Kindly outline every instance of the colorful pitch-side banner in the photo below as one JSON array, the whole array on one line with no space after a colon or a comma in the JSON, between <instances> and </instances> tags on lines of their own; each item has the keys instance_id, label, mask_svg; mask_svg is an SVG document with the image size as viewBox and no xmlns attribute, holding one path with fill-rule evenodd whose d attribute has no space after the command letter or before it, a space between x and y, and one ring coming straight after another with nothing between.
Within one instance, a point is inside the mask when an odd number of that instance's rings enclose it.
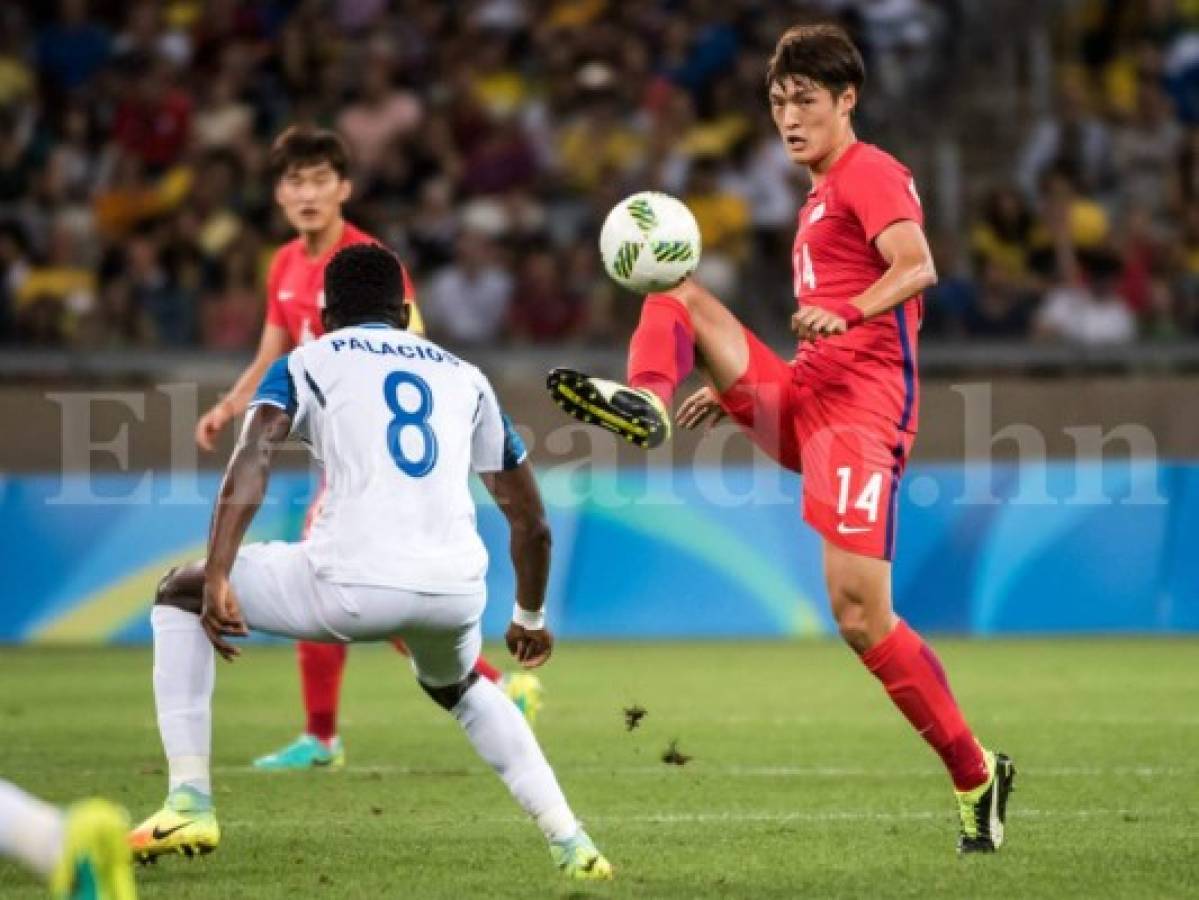
<instances>
[{"instance_id":1,"label":"colorful pitch-side banner","mask_svg":"<svg viewBox=\"0 0 1199 900\"><path fill-rule=\"evenodd\" d=\"M1052 463L1035 466L913 466L901 489L895 587L899 611L922 630L976 634L1199 631L1199 558L1189 537L1199 532L1199 464ZM549 614L560 637L769 637L826 634L835 630L825 604L819 538L799 520L799 480L773 468L576 469L541 473L554 538ZM0 570L5 588L0 607L0 642L138 642L150 639L147 611L159 576L170 566L202 555L216 476L11 477L0 482ZM257 540L296 539L314 488L308 473L277 473L250 536ZM500 635L512 610L513 586L505 523L480 491L479 527L492 554L486 631Z\"/></svg>"}]
</instances>

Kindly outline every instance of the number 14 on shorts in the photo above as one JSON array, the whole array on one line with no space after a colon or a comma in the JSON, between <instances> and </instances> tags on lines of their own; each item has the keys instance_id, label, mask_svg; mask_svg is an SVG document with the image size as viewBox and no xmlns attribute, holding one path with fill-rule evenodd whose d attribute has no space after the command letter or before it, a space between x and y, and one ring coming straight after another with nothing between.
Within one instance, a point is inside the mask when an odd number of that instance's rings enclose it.
<instances>
[{"instance_id":1,"label":"number 14 on shorts","mask_svg":"<svg viewBox=\"0 0 1199 900\"><path fill-rule=\"evenodd\" d=\"M847 465L835 469L838 482L838 493L837 514L840 519L837 530L842 534L856 534L869 532L877 522L882 495L883 473L878 471L871 473L865 480L852 503L852 509L864 513L867 525L863 526L852 526L847 524L845 520L850 510L850 500L855 481L852 468Z\"/></svg>"}]
</instances>

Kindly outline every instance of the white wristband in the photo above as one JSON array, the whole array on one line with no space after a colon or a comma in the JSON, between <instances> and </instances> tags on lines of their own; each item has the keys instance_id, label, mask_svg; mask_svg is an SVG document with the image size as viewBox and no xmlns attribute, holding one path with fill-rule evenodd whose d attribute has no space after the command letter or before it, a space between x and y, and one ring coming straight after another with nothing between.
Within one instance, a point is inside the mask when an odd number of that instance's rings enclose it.
<instances>
[{"instance_id":1,"label":"white wristband","mask_svg":"<svg viewBox=\"0 0 1199 900\"><path fill-rule=\"evenodd\" d=\"M545 626L545 618L544 609L534 612L526 610L518 604L515 604L512 619L515 624L519 625L527 630L542 630Z\"/></svg>"}]
</instances>

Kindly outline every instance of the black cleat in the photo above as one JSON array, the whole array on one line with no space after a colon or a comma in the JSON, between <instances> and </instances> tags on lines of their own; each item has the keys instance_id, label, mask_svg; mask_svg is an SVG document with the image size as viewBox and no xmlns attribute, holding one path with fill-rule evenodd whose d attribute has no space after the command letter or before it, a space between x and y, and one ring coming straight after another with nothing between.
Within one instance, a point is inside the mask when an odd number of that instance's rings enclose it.
<instances>
[{"instance_id":1,"label":"black cleat","mask_svg":"<svg viewBox=\"0 0 1199 900\"><path fill-rule=\"evenodd\" d=\"M547 376L547 386L555 402L566 412L578 420L604 428L616 434L628 442L644 448L657 447L671 436L671 424L669 414L659 397L648 390L632 388L620 383L594 377L566 368L554 368Z\"/></svg>"},{"instance_id":2,"label":"black cleat","mask_svg":"<svg viewBox=\"0 0 1199 900\"><path fill-rule=\"evenodd\" d=\"M957 848L959 854L978 853L994 853L1004 844L1007 800L1012 791L1016 770L1011 759L1006 755L983 750L992 770L992 778L987 784L974 791L958 793L961 828Z\"/></svg>"}]
</instances>

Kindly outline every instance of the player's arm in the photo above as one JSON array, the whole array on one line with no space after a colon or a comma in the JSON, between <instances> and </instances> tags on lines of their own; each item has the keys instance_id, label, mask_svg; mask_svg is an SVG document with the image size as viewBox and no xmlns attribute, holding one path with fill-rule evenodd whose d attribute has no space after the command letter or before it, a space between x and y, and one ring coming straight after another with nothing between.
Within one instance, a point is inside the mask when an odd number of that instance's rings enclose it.
<instances>
[{"instance_id":1,"label":"player's arm","mask_svg":"<svg viewBox=\"0 0 1199 900\"><path fill-rule=\"evenodd\" d=\"M842 333L870 318L886 313L922 291L936 284L937 276L933 258L922 228L916 221L900 220L889 225L879 233L874 243L888 267L883 276L859 296L834 311L812 305L802 307L792 318L792 330L801 340L814 340Z\"/></svg>"},{"instance_id":2,"label":"player's arm","mask_svg":"<svg viewBox=\"0 0 1199 900\"><path fill-rule=\"evenodd\" d=\"M239 652L223 638L248 634L229 581L230 575L239 548L249 526L261 505L268 485L270 468L274 453L291 431L292 417L290 411L263 402L252 409L224 474L211 521L205 567L204 601L202 619L206 631L215 648L225 659L232 659Z\"/></svg>"},{"instance_id":3,"label":"player's arm","mask_svg":"<svg viewBox=\"0 0 1199 900\"><path fill-rule=\"evenodd\" d=\"M516 576L516 610L506 635L506 642L511 653L525 667L532 668L543 664L552 653L553 637L546 627L543 610L550 562L551 534L538 486L531 467L526 460L511 468L489 473L482 473L480 477L508 522L510 533L510 553Z\"/></svg>"},{"instance_id":4,"label":"player's arm","mask_svg":"<svg viewBox=\"0 0 1199 900\"><path fill-rule=\"evenodd\" d=\"M287 330L282 326L268 321L264 327L254 359L241 374L229 392L199 419L195 431L195 440L201 449L212 451L217 437L226 424L245 410L257 387L271 364L291 349L292 343Z\"/></svg>"}]
</instances>

